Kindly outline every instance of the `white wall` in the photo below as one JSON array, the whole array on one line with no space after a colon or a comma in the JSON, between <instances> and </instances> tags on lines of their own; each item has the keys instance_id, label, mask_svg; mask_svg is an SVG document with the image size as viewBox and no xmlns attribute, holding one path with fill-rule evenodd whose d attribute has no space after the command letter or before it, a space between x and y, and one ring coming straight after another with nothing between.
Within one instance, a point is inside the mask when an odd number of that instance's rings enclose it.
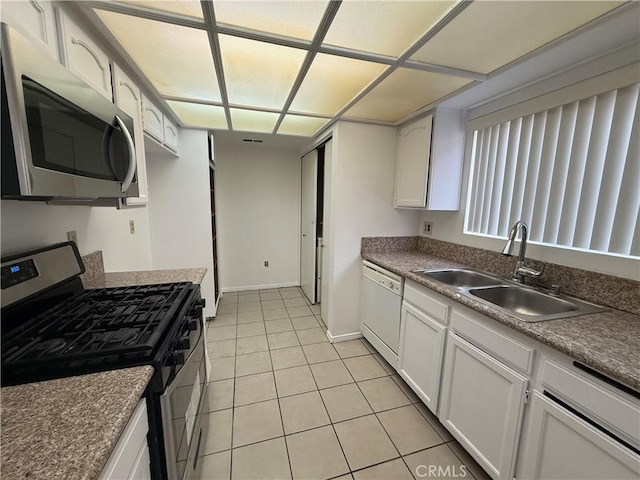
<instances>
[{"instance_id":1,"label":"white wall","mask_svg":"<svg viewBox=\"0 0 640 480\"><path fill-rule=\"evenodd\" d=\"M3 256L59 242L67 241L67 231L76 230L78 237L78 246L81 256L102 249L106 271L148 270L152 268L148 207L144 206L117 210L113 207L65 206L49 205L44 202L30 202L2 200L0 204L1 214L1 247ZM132 235L129 229L129 220L134 220L136 233Z\"/></svg>"},{"instance_id":2,"label":"white wall","mask_svg":"<svg viewBox=\"0 0 640 480\"><path fill-rule=\"evenodd\" d=\"M215 305L213 271L213 254L211 226L207 131L180 129L179 134L180 158L147 154L147 168L149 188L151 237L153 265L153 269L195 268L204 267L208 269L201 286L202 297L206 298L207 306L204 311L205 317L213 315Z\"/></svg>"},{"instance_id":3,"label":"white wall","mask_svg":"<svg viewBox=\"0 0 640 480\"><path fill-rule=\"evenodd\" d=\"M360 253L361 238L371 236L400 236L415 235L419 212L411 210L397 210L393 207L395 183L397 128L364 124L342 121L334 128L331 176L331 227L330 250L333 257L333 273L330 285L330 305L327 325L331 336L336 337L361 332L360 311L361 261Z\"/></svg>"},{"instance_id":4,"label":"white wall","mask_svg":"<svg viewBox=\"0 0 640 480\"><path fill-rule=\"evenodd\" d=\"M260 144L243 144L241 139L216 137L215 145L218 223L220 280L223 291L266 288L299 284L300 176L301 157L298 144L292 142L290 147L283 141L277 146L271 147ZM269 261L269 267L264 266L265 261Z\"/></svg>"}]
</instances>

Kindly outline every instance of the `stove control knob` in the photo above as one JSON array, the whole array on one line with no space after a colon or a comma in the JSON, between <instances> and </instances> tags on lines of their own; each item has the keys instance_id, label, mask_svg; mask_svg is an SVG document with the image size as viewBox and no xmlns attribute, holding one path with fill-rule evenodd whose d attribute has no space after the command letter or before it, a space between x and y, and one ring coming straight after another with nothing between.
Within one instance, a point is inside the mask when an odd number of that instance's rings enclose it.
<instances>
[{"instance_id":1,"label":"stove control knob","mask_svg":"<svg viewBox=\"0 0 640 480\"><path fill-rule=\"evenodd\" d=\"M171 357L174 365L181 365L185 363L185 357L183 352L174 352Z\"/></svg>"},{"instance_id":2,"label":"stove control knob","mask_svg":"<svg viewBox=\"0 0 640 480\"><path fill-rule=\"evenodd\" d=\"M197 330L198 326L198 320L189 320L186 325L188 330L191 331Z\"/></svg>"},{"instance_id":3,"label":"stove control knob","mask_svg":"<svg viewBox=\"0 0 640 480\"><path fill-rule=\"evenodd\" d=\"M206 300L205 298L201 298L196 301L196 305L199 307L204 308L206 307Z\"/></svg>"},{"instance_id":4,"label":"stove control knob","mask_svg":"<svg viewBox=\"0 0 640 480\"><path fill-rule=\"evenodd\" d=\"M179 339L178 340L176 344L176 348L180 350L186 350L190 348L190 341L188 336L186 336Z\"/></svg>"}]
</instances>

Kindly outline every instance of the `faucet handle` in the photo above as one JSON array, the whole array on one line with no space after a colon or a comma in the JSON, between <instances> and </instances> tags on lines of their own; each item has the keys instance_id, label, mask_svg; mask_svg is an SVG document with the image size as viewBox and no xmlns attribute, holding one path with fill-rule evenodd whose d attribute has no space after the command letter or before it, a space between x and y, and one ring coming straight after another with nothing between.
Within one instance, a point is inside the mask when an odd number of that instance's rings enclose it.
<instances>
[{"instance_id":1,"label":"faucet handle","mask_svg":"<svg viewBox=\"0 0 640 480\"><path fill-rule=\"evenodd\" d=\"M546 264L543 263L542 269L539 271L533 269L529 267L523 266L525 265L520 266L517 270L517 274L520 275L533 278L536 278L541 276L545 269Z\"/></svg>"}]
</instances>

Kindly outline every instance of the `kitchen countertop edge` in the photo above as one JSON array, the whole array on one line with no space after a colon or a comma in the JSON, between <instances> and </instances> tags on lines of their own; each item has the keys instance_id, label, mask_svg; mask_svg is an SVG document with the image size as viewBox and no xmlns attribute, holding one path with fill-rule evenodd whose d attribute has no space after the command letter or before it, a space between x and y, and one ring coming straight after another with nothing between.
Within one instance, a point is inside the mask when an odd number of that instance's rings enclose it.
<instances>
[{"instance_id":1,"label":"kitchen countertop edge","mask_svg":"<svg viewBox=\"0 0 640 480\"><path fill-rule=\"evenodd\" d=\"M430 289L559 351L635 389L640 391L640 370L633 365L640 365L640 316L613 309L604 312L536 323L524 322L513 316L462 295L456 290L436 281L410 272L419 269L428 269L469 267L463 264L417 251L362 252L362 258Z\"/></svg>"},{"instance_id":2,"label":"kitchen countertop edge","mask_svg":"<svg viewBox=\"0 0 640 480\"><path fill-rule=\"evenodd\" d=\"M141 366L2 388L1 422L2 426L1 441L2 475L7 478L21 478L53 480L71 478L90 480L98 478L131 417L155 370L150 366Z\"/></svg>"}]
</instances>

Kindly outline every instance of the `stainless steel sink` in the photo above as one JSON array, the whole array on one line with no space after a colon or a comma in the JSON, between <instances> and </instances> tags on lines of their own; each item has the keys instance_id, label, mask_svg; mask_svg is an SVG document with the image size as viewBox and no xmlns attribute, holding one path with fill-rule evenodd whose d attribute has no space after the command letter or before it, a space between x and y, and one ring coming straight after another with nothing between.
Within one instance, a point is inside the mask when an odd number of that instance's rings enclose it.
<instances>
[{"instance_id":1,"label":"stainless steel sink","mask_svg":"<svg viewBox=\"0 0 640 480\"><path fill-rule=\"evenodd\" d=\"M577 311L578 307L570 302L541 293L520 287L510 286L499 286L494 288L472 289L468 290L470 294L515 313L531 316L538 316Z\"/></svg>"},{"instance_id":2,"label":"stainless steel sink","mask_svg":"<svg viewBox=\"0 0 640 480\"><path fill-rule=\"evenodd\" d=\"M480 287L498 285L502 284L503 280L476 271L464 269L451 269L449 270L427 271L418 271L414 272L441 282L453 287L462 288Z\"/></svg>"},{"instance_id":3,"label":"stainless steel sink","mask_svg":"<svg viewBox=\"0 0 640 480\"><path fill-rule=\"evenodd\" d=\"M607 310L596 305L563 295L551 295L533 287L525 285L473 270L462 269L432 270L418 270L413 273L435 280L455 289L463 295L502 311L514 316L525 322L536 322L601 312Z\"/></svg>"}]
</instances>

